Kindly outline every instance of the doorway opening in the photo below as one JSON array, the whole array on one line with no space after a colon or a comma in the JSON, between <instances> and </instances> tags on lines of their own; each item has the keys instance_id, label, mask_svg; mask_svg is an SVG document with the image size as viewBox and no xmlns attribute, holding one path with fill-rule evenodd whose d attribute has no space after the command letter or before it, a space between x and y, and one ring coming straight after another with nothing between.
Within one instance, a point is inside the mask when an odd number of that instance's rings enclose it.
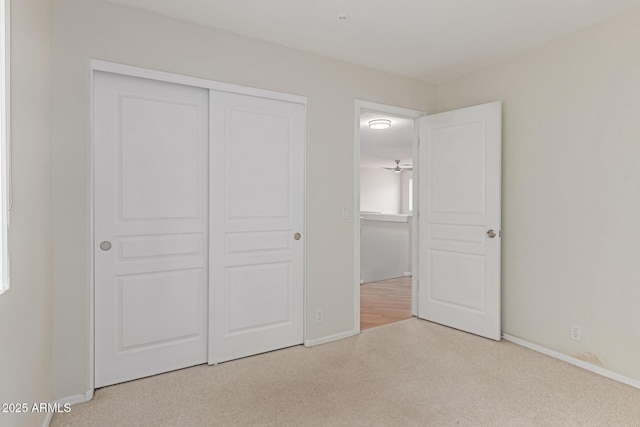
<instances>
[{"instance_id":1,"label":"doorway opening","mask_svg":"<svg viewBox=\"0 0 640 427\"><path fill-rule=\"evenodd\" d=\"M413 225L413 209L416 193L414 182L417 172L414 168L417 151L417 130L414 120L425 113L385 105L357 101L356 152L358 178L356 182L356 202L357 210L356 239L357 325L362 330L410 318L417 313L417 298L416 231Z\"/></svg>"},{"instance_id":2,"label":"doorway opening","mask_svg":"<svg viewBox=\"0 0 640 427\"><path fill-rule=\"evenodd\" d=\"M411 311L414 316L495 340L500 340L500 286L501 150L501 125L502 101L497 101L423 117L418 112L365 102L356 102L356 168L365 163L367 149L365 132L373 119L362 117L364 112L372 112L382 115L386 113L388 118L379 117L389 130L395 118L413 118L413 183L412 200L411 233ZM357 317L356 329L360 330L361 301L360 282L370 282L360 268L365 269L366 229L360 226L360 218L366 221L368 215L382 215L377 208L368 213L365 196L360 207L361 191L368 185L357 175L355 188L357 212L363 211L355 228ZM397 257L389 233L380 247L386 252L379 263L386 262ZM382 166L387 171L403 173L402 154L396 154L393 160L397 167ZM382 156L391 154L381 149ZM390 214L389 219L403 214Z\"/></svg>"}]
</instances>

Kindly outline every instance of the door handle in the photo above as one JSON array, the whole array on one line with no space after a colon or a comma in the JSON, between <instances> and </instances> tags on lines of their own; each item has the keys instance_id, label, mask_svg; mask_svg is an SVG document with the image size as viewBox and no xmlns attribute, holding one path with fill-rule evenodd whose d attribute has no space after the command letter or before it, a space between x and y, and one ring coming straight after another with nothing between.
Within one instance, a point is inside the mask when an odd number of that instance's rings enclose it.
<instances>
[{"instance_id":1,"label":"door handle","mask_svg":"<svg viewBox=\"0 0 640 427\"><path fill-rule=\"evenodd\" d=\"M301 234L299 233L295 233L294 235L294 239L296 240L300 240L301 238Z\"/></svg>"},{"instance_id":2,"label":"door handle","mask_svg":"<svg viewBox=\"0 0 640 427\"><path fill-rule=\"evenodd\" d=\"M489 229L486 233L489 238L493 238L497 235L495 231L493 229Z\"/></svg>"},{"instance_id":3,"label":"door handle","mask_svg":"<svg viewBox=\"0 0 640 427\"><path fill-rule=\"evenodd\" d=\"M105 251L109 251L111 249L112 245L109 241L102 241L99 246L101 250Z\"/></svg>"}]
</instances>

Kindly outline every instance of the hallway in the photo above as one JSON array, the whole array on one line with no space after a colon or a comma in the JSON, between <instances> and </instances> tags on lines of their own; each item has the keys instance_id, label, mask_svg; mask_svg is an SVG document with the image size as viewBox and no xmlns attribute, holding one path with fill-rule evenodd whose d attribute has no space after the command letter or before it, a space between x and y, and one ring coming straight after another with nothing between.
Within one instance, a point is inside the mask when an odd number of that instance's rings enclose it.
<instances>
[{"instance_id":1,"label":"hallway","mask_svg":"<svg viewBox=\"0 0 640 427\"><path fill-rule=\"evenodd\" d=\"M363 330L410 318L412 317L411 310L411 277L400 277L377 282L364 283L360 288L361 301L360 310L360 329Z\"/></svg>"}]
</instances>

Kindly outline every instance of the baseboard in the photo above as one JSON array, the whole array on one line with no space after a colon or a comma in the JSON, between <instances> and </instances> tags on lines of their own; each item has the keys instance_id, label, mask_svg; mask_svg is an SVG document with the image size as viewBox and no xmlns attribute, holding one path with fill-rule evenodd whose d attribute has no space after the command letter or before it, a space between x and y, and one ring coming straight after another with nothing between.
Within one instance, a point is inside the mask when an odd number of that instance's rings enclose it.
<instances>
[{"instance_id":1,"label":"baseboard","mask_svg":"<svg viewBox=\"0 0 640 427\"><path fill-rule=\"evenodd\" d=\"M59 399L53 402L62 406L68 404L73 405L90 401L93 397L93 390L89 390L82 394L74 395ZM43 422L43 427L49 427L53 417L54 413L48 411Z\"/></svg>"},{"instance_id":2,"label":"baseboard","mask_svg":"<svg viewBox=\"0 0 640 427\"><path fill-rule=\"evenodd\" d=\"M506 340L530 349L587 370L615 381L620 382L635 388L640 389L640 381L617 373L564 354L544 347L519 338L503 333L502 338Z\"/></svg>"},{"instance_id":3,"label":"baseboard","mask_svg":"<svg viewBox=\"0 0 640 427\"><path fill-rule=\"evenodd\" d=\"M56 403L65 404L67 403L73 405L90 401L93 397L93 390L88 390L83 394L79 394L66 397L56 400Z\"/></svg>"},{"instance_id":4,"label":"baseboard","mask_svg":"<svg viewBox=\"0 0 640 427\"><path fill-rule=\"evenodd\" d=\"M353 336L358 334L358 331L352 330L354 331L349 331L321 338L313 340L305 340L304 344L306 348L307 347L311 347L335 341Z\"/></svg>"},{"instance_id":5,"label":"baseboard","mask_svg":"<svg viewBox=\"0 0 640 427\"><path fill-rule=\"evenodd\" d=\"M403 276L406 277L412 277L412 273L410 272L404 272Z\"/></svg>"},{"instance_id":6,"label":"baseboard","mask_svg":"<svg viewBox=\"0 0 640 427\"><path fill-rule=\"evenodd\" d=\"M43 427L49 427L53 417L53 412L48 412L45 414L45 418L43 422Z\"/></svg>"}]
</instances>

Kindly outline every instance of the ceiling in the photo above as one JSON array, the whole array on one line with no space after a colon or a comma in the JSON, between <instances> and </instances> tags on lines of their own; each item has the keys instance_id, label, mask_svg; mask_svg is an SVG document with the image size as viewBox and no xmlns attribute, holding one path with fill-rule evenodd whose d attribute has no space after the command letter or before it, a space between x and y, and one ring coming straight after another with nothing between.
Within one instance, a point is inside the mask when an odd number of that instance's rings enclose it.
<instances>
[{"instance_id":1,"label":"ceiling","mask_svg":"<svg viewBox=\"0 0 640 427\"><path fill-rule=\"evenodd\" d=\"M394 0L268 0L109 0L114 2L150 10L169 16L345 61L393 73L412 77L430 83L439 83L456 77L500 59L575 31L634 7L640 7L640 0Z\"/></svg>"},{"instance_id":2,"label":"ceiling","mask_svg":"<svg viewBox=\"0 0 640 427\"><path fill-rule=\"evenodd\" d=\"M113 2L149 10L172 17L348 62L418 79L428 83L439 83L459 76L508 56L570 33L640 5L640 0L394 0L232 0L108 0ZM394 159L401 159L401 165L412 163L412 120L365 111L361 118L361 165L365 167L394 167ZM392 121L391 129L371 130L367 122L375 118L386 118Z\"/></svg>"},{"instance_id":3,"label":"ceiling","mask_svg":"<svg viewBox=\"0 0 640 427\"><path fill-rule=\"evenodd\" d=\"M394 159L401 160L400 165L411 165L413 155L412 151L413 123L412 119L403 118L372 112L362 112L360 119L361 156L360 163L362 167L378 168L381 167L395 167ZM376 119L387 119L391 121L391 128L380 130L371 129L368 124L369 121Z\"/></svg>"}]
</instances>

